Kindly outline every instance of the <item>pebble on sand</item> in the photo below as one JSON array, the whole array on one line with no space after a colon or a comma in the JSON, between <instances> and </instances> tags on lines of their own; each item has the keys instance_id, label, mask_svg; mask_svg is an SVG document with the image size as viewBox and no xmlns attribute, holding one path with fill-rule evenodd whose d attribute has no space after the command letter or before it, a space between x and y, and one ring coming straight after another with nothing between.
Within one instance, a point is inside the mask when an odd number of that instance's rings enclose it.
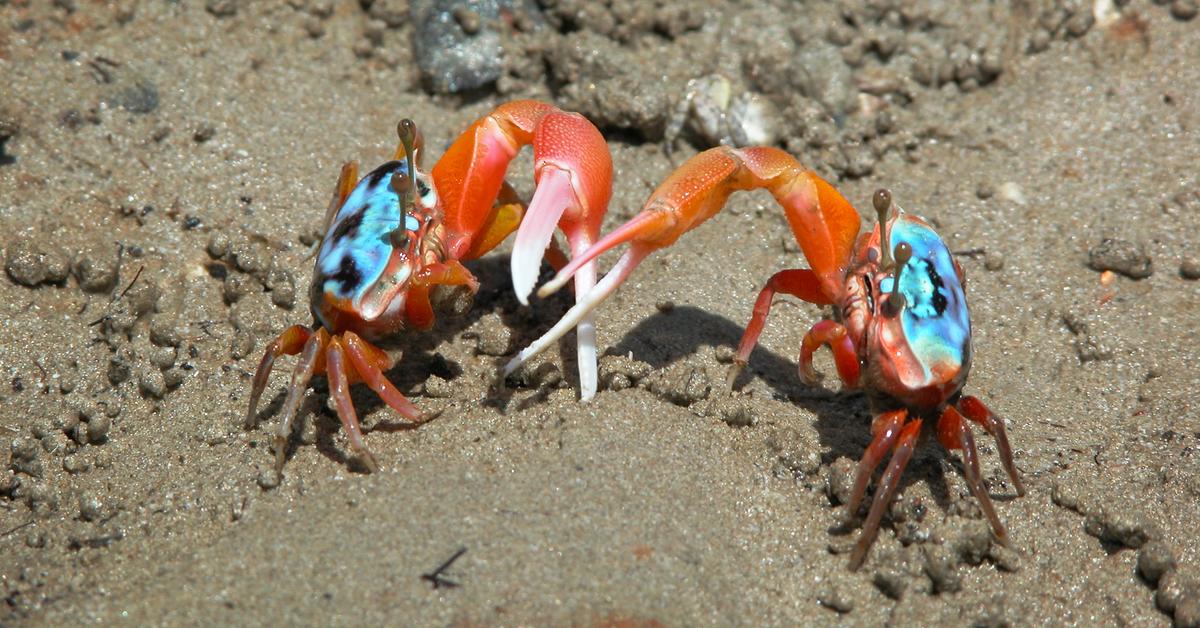
<instances>
[{"instance_id":1,"label":"pebble on sand","mask_svg":"<svg viewBox=\"0 0 1200 628\"><path fill-rule=\"evenodd\" d=\"M1153 272L1152 260L1139 246L1127 240L1116 238L1105 238L1098 244L1090 249L1088 255L1088 267L1100 272L1110 270L1124 275L1133 279L1142 279L1150 277Z\"/></svg>"}]
</instances>

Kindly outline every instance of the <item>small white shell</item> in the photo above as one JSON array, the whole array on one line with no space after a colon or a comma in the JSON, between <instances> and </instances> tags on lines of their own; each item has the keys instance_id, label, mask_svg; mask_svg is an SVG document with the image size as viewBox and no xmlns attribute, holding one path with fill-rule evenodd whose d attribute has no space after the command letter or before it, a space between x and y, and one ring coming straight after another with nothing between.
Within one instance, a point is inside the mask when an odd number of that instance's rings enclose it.
<instances>
[{"instance_id":1,"label":"small white shell","mask_svg":"<svg viewBox=\"0 0 1200 628\"><path fill-rule=\"evenodd\" d=\"M741 92L730 106L728 119L730 135L734 146L772 145L777 142L781 125L780 115L774 104L763 95L751 92Z\"/></svg>"},{"instance_id":2,"label":"small white shell","mask_svg":"<svg viewBox=\"0 0 1200 628\"><path fill-rule=\"evenodd\" d=\"M712 74L690 80L685 93L668 124L665 135L668 145L673 144L686 127L708 146L721 144L734 146L769 145L777 142L782 124L777 108L763 95L746 91L722 74Z\"/></svg>"}]
</instances>

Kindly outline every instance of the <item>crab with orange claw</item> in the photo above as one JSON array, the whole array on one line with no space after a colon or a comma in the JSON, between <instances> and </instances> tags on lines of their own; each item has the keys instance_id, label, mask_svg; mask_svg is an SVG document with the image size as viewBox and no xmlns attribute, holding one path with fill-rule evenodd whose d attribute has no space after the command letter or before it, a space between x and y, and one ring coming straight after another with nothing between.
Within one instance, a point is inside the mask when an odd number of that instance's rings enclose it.
<instances>
[{"instance_id":1,"label":"crab with orange claw","mask_svg":"<svg viewBox=\"0 0 1200 628\"><path fill-rule=\"evenodd\" d=\"M422 169L423 140L413 121L399 123L400 145L393 158L359 180L356 162L344 165L325 219L325 234L318 251L310 290L311 328L298 325L288 328L268 346L254 377L246 420L248 428L256 422L256 408L278 356L299 354L275 439L276 472L281 475L292 421L313 375L326 374L330 393L349 442L369 471L379 467L367 448L349 392L351 384L364 382L408 422L418 424L428 419L383 374L394 365L390 355L370 343L409 329L430 329L436 315L432 303L449 288L476 292L479 282L461 262L479 258L517 231L511 261L514 286L521 301L526 302L556 227L562 228L573 256L589 248L596 239L611 192L612 164L607 145L597 129L583 117L537 101L515 101L501 106L472 125L448 149L427 175ZM524 145L532 144L536 190L526 207L504 180L508 165ZM578 328L578 361L583 399L594 395L597 380L595 336L590 318L584 318ZM587 263L575 274L577 295L587 294L595 280L594 263ZM567 263L559 254L557 266Z\"/></svg>"},{"instance_id":2,"label":"crab with orange claw","mask_svg":"<svg viewBox=\"0 0 1200 628\"><path fill-rule=\"evenodd\" d=\"M971 332L962 271L942 240L925 221L894 206L888 190L878 190L873 201L879 219L873 230L859 237L860 215L834 188L783 151L768 147L734 148L718 147L696 155L667 178L653 193L639 214L577 256L538 292L543 297L559 289L581 267L612 248L629 242L630 246L613 268L549 331L510 361L503 371L510 374L593 312L651 252L673 244L680 236L720 212L733 191L767 189L779 203L811 268L786 269L773 275L761 290L738 348L729 379L730 387L746 363L761 333L776 293L790 294L815 304L833 306L835 319L818 321L803 338L799 362L800 379L814 385L819 379L812 365L813 353L824 344L831 348L839 375L846 388L864 390L876 415L872 427L873 438L858 466L848 510L856 515L876 468L890 451L892 456L879 481L850 562L852 570L861 566L927 421L945 448L961 450L965 478L1000 543L1008 544L1008 537L982 482L976 448L968 421L977 423L996 440L1004 467L1019 496L1024 494L1002 420L975 397L961 394L971 361Z\"/></svg>"}]
</instances>

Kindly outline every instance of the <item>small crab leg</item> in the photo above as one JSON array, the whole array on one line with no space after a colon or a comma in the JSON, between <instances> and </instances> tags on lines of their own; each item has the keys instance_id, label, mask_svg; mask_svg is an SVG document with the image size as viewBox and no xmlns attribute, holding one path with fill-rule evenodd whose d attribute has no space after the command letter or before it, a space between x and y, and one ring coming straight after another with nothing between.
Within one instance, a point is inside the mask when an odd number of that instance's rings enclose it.
<instances>
[{"instance_id":1,"label":"small crab leg","mask_svg":"<svg viewBox=\"0 0 1200 628\"><path fill-rule=\"evenodd\" d=\"M1003 466L1013 483L1018 496L1024 496L1025 488L1017 472L1013 458L1013 453L1006 434L1005 424L1002 418L996 415L980 400L973 396L963 396L957 404L959 411L968 419L978 424L990 435L994 438L997 444Z\"/></svg>"},{"instance_id":2,"label":"small crab leg","mask_svg":"<svg viewBox=\"0 0 1200 628\"><path fill-rule=\"evenodd\" d=\"M345 353L354 369L366 384L390 407L407 419L415 423L423 422L426 418L384 375L382 371L392 366L392 362L385 353L375 348L352 331L345 331L342 336Z\"/></svg>"},{"instance_id":3,"label":"small crab leg","mask_svg":"<svg viewBox=\"0 0 1200 628\"><path fill-rule=\"evenodd\" d=\"M430 288L436 285L466 285L473 294L479 289L478 280L466 267L456 260L450 260L425 265L411 281L405 307L408 321L416 328L426 329L433 325L434 314L429 297Z\"/></svg>"},{"instance_id":4,"label":"small crab leg","mask_svg":"<svg viewBox=\"0 0 1200 628\"><path fill-rule=\"evenodd\" d=\"M889 463L876 488L875 494L860 536L851 555L850 569L855 572L863 563L870 547L877 535L882 516L894 497L899 485L899 480L913 453L922 425L922 419L917 419L905 424L896 440L895 448Z\"/></svg>"},{"instance_id":5,"label":"small crab leg","mask_svg":"<svg viewBox=\"0 0 1200 628\"><path fill-rule=\"evenodd\" d=\"M947 406L937 424L938 439L947 450L958 449L962 451L964 475L970 490L975 497L988 520L998 541L1003 545L1009 545L1007 533L996 512L982 481L977 452L971 431L960 413L952 406Z\"/></svg>"},{"instance_id":6,"label":"small crab leg","mask_svg":"<svg viewBox=\"0 0 1200 628\"><path fill-rule=\"evenodd\" d=\"M309 339L311 332L308 328L298 325L294 325L283 332L270 344L264 353L253 379L248 409L245 422L246 429L253 428L256 421L256 412L259 401L267 383L275 361L282 354L292 355L299 353Z\"/></svg>"},{"instance_id":7,"label":"small crab leg","mask_svg":"<svg viewBox=\"0 0 1200 628\"><path fill-rule=\"evenodd\" d=\"M326 373L329 383L330 394L334 401L339 418L345 430L352 449L359 455L369 472L377 472L379 468L378 463L366 447L359 422L350 395L350 385L347 373L345 356L340 338L334 337L329 342L326 352Z\"/></svg>"},{"instance_id":8,"label":"small crab leg","mask_svg":"<svg viewBox=\"0 0 1200 628\"><path fill-rule=\"evenodd\" d=\"M655 250L671 245L683 234L703 223L721 210L732 192L766 188L784 208L790 224L826 294L835 296L841 289L841 283L861 221L857 213L836 190L783 151L767 147L740 149L718 147L696 155L673 173L657 188L638 215L600 240L558 272L554 279L540 288L538 294L545 297L562 288L577 271L603 253L627 242L631 248L594 290L606 285L607 291L592 298L580 299L563 319L580 320L616 288L640 261ZM557 325L529 348L549 346L569 329ZM526 349L504 369L509 374L536 352ZM619 280L610 283L615 271L621 269Z\"/></svg>"},{"instance_id":9,"label":"small crab leg","mask_svg":"<svg viewBox=\"0 0 1200 628\"><path fill-rule=\"evenodd\" d=\"M900 433L907 415L906 410L895 410L879 415L872 424L873 437L858 465L855 480L847 507L848 514L852 516L856 515L872 475L883 458L893 447Z\"/></svg>"},{"instance_id":10,"label":"small crab leg","mask_svg":"<svg viewBox=\"0 0 1200 628\"><path fill-rule=\"evenodd\" d=\"M861 369L858 356L853 341L845 327L841 324L830 320L822 320L812 326L803 338L799 362L799 374L802 381L809 385L816 385L820 380L820 375L813 369L812 362L814 352L822 345L828 344L832 351L839 376L847 388L857 388Z\"/></svg>"},{"instance_id":11,"label":"small crab leg","mask_svg":"<svg viewBox=\"0 0 1200 628\"><path fill-rule=\"evenodd\" d=\"M322 328L309 335L305 342L294 370L292 379L282 411L282 418L275 437L276 469L277 476L282 476L282 471L286 458L287 442L291 434L292 422L307 389L309 383L319 364L322 352L329 340L328 333Z\"/></svg>"},{"instance_id":12,"label":"small crab leg","mask_svg":"<svg viewBox=\"0 0 1200 628\"><path fill-rule=\"evenodd\" d=\"M771 277L761 291L756 301L750 321L747 325L738 346L737 352L727 378L728 387L732 389L737 376L748 363L749 357L762 332L776 293L782 292L819 305L827 305L833 303L822 290L816 274L808 269L789 269L778 272Z\"/></svg>"},{"instance_id":13,"label":"small crab leg","mask_svg":"<svg viewBox=\"0 0 1200 628\"><path fill-rule=\"evenodd\" d=\"M322 231L328 233L330 225L338 210L342 207L352 191L358 180L358 162L350 161L343 164L331 201L324 219Z\"/></svg>"}]
</instances>

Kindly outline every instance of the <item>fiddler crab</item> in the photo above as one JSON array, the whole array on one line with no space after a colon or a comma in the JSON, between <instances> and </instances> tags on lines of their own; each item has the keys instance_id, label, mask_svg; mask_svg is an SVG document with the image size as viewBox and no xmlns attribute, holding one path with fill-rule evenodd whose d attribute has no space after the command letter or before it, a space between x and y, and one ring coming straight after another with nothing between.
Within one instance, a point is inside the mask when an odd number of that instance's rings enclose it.
<instances>
[{"instance_id":1,"label":"fiddler crab","mask_svg":"<svg viewBox=\"0 0 1200 628\"><path fill-rule=\"evenodd\" d=\"M739 345L728 380L730 388L756 345L776 293L788 294L818 305L833 305L834 319L817 322L803 338L799 362L800 379L811 386L819 381L812 364L814 352L826 344L832 350L838 374L846 388L864 390L876 415L872 425L873 438L859 464L847 511L856 515L876 468L890 451L892 456L878 484L849 564L853 570L862 565L927 420L944 448L961 450L965 480L988 520L998 542L1008 544L1008 536L985 489L969 421L978 424L995 439L1005 469L1019 496L1026 492L1017 472L1003 421L975 397L961 394L971 363L971 331L962 270L940 237L927 222L894 206L889 191L880 189L872 199L878 218L875 228L859 237L860 215L832 186L783 151L768 147L733 148L722 146L702 152L683 164L654 191L640 213L575 257L537 292L542 298L560 289L577 271L603 253L627 242L630 246L610 271L547 332L504 366L509 374L585 319L626 280L641 261L718 213L734 191L767 189L780 204L810 267L775 272L760 292Z\"/></svg>"},{"instance_id":2,"label":"fiddler crab","mask_svg":"<svg viewBox=\"0 0 1200 628\"><path fill-rule=\"evenodd\" d=\"M718 72L689 80L673 114L669 119L664 134L664 146L669 154L685 130L695 134L696 138L708 146L718 145L743 146L774 143L778 136L780 123L778 109L764 96L742 88Z\"/></svg>"},{"instance_id":3,"label":"fiddler crab","mask_svg":"<svg viewBox=\"0 0 1200 628\"><path fill-rule=\"evenodd\" d=\"M562 229L573 256L594 244L611 194L612 163L607 144L594 125L581 116L537 101L516 101L499 106L460 135L428 173L422 170L423 140L415 124L406 118L398 126L400 144L392 159L359 179L356 162L344 164L325 218L325 234L317 253L309 297L313 326L292 325L269 344L254 375L246 419L247 427L255 425L257 406L275 362L282 354L298 355L275 438L276 474L282 473L292 421L313 375L325 373L331 395L350 445L370 472L379 466L367 448L349 392L351 384L365 382L386 404L414 425L428 419L383 375L395 362L371 342L410 329L430 329L436 315L430 297L448 288L461 287L474 294L479 282L461 262L481 257L516 231L511 263L513 280L519 299L526 303L556 226ZM597 379L595 333L590 315L580 319L576 338L582 395L585 400L595 394ZM508 165L523 146L532 144L536 190L526 207L504 180ZM594 262L576 268L575 287L578 295L588 294L595 280ZM560 266L567 261L555 247L550 258Z\"/></svg>"},{"instance_id":4,"label":"fiddler crab","mask_svg":"<svg viewBox=\"0 0 1200 628\"><path fill-rule=\"evenodd\" d=\"M574 278L575 305L549 330L504 366L506 376L576 328L582 400L595 395L597 375L594 312L646 258L718 213L734 191L767 189L781 206L810 267L777 271L760 291L728 377L730 388L747 362L765 324L775 293L789 294L815 304L833 306L834 319L816 322L803 338L799 363L800 380L814 386L819 380L811 362L818 347L829 346L844 387L865 391L873 410L872 439L858 466L847 511L857 514L874 471L891 451L850 560L852 570L861 567L927 422L944 448L961 450L966 481L1001 544L1009 539L984 486L969 421L979 425L996 440L1003 465L1019 496L1024 494L1003 421L975 397L961 394L971 363L971 333L962 269L929 223L896 207L887 189L875 193L876 226L860 236L860 215L837 190L785 152L772 147L714 147L687 160L653 192L640 213L601 239L598 230L611 194L612 162L599 130L581 116L535 101L516 101L501 106L464 131L427 175L421 168L423 143L414 123L406 119L399 124L400 145L392 159L359 180L355 162L344 166L326 216L326 234L318 251L310 293L313 327L291 326L268 346L253 379L246 424L255 423L257 405L278 356L299 353L275 438L276 472L281 473L292 422L312 375L323 373L351 446L371 471L378 466L366 447L349 393L350 384L364 382L398 413L414 424L427 419L383 374L394 361L370 342L409 329L428 329L435 318L430 294L450 287L475 292L479 282L460 262L479 258L516 231L511 264L514 287L523 304L532 290L544 255L559 271L537 294L546 298ZM527 144L533 144L536 189L527 206L503 180L510 160ZM602 279L596 281L595 258L627 242L630 247ZM566 234L571 260L550 246L556 225Z\"/></svg>"}]
</instances>

